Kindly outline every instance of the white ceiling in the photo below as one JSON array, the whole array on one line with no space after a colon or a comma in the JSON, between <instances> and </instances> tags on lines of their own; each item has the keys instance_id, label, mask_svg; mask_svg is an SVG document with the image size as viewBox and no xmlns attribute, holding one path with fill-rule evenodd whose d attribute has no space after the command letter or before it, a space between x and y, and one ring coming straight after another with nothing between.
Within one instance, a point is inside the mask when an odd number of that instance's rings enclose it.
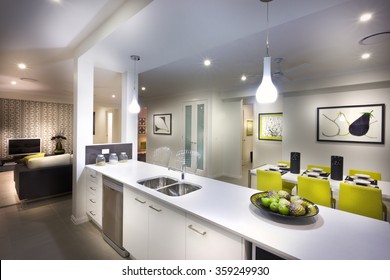
<instances>
[{"instance_id":1,"label":"white ceiling","mask_svg":"<svg viewBox=\"0 0 390 280\"><path fill-rule=\"evenodd\" d=\"M242 95L253 95L261 79L262 67L262 58L266 53L266 4L257 0L154 0L115 31L90 49L87 54L96 62L95 89L96 100L101 103L119 102L121 80L120 73L133 66L129 55L136 54L142 56L138 66L140 73L140 85L147 86L147 91L139 95L145 99L157 96L176 95L197 91L215 91L227 96L238 92ZM381 42L370 45L360 45L358 40L378 32L390 31L390 0L275 0L269 3L269 30L270 54L272 58L283 57L281 69L285 76L274 78L280 92L287 94L294 91L390 81L390 40L388 34ZM72 53L79 43L119 8L131 0L65 0L59 5L50 0L1 0L0 23L0 97L53 99L68 102L72 101L73 74ZM373 12L373 20L363 23L357 20L363 12ZM25 61L29 69L22 71L16 68L18 61ZM364 52L371 52L371 59L363 61L359 56ZM213 64L207 69L202 64L204 58L210 58ZM38 82L20 81L21 76L37 79ZM250 75L245 83L239 80L242 74ZM11 85L10 80L17 80L18 85ZM115 100L111 98L112 93L118 96ZM273 71L277 71L277 66L272 64Z\"/></svg>"}]
</instances>

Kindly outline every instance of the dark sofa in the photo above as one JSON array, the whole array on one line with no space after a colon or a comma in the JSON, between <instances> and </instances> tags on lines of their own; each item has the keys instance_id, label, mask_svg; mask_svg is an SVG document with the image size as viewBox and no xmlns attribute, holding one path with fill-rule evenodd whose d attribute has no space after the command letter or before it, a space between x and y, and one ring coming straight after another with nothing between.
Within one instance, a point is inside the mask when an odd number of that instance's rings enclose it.
<instances>
[{"instance_id":1,"label":"dark sofa","mask_svg":"<svg viewBox=\"0 0 390 280\"><path fill-rule=\"evenodd\" d=\"M15 187L20 200L26 200L35 199L72 192L72 164L31 169L23 164L18 164L15 166L14 175Z\"/></svg>"}]
</instances>

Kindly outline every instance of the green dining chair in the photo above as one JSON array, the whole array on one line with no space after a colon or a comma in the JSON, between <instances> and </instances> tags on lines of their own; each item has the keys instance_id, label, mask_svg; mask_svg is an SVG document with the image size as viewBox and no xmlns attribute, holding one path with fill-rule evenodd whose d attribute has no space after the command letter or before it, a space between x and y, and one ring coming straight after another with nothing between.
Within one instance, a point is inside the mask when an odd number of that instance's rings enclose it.
<instances>
[{"instance_id":1,"label":"green dining chair","mask_svg":"<svg viewBox=\"0 0 390 280\"><path fill-rule=\"evenodd\" d=\"M316 204L328 207L335 208L335 199L333 198L329 180L322 179L298 175L298 182L297 189L298 187L297 195L298 195Z\"/></svg>"},{"instance_id":2,"label":"green dining chair","mask_svg":"<svg viewBox=\"0 0 390 280\"><path fill-rule=\"evenodd\" d=\"M286 191L291 194L293 189L296 185L295 183L287 182L283 180L282 181L282 188L285 192ZM279 159L278 164L286 164L290 169L290 162L286 161L282 161L280 160Z\"/></svg>"},{"instance_id":3,"label":"green dining chair","mask_svg":"<svg viewBox=\"0 0 390 280\"><path fill-rule=\"evenodd\" d=\"M257 175L257 188L258 190L267 191L273 190L277 191L282 190L282 182L281 173L277 171L272 171L260 170L258 169L256 173Z\"/></svg>"},{"instance_id":4,"label":"green dining chair","mask_svg":"<svg viewBox=\"0 0 390 280\"><path fill-rule=\"evenodd\" d=\"M349 176L354 176L356 174L362 174L369 175L372 179L381 181L382 176L381 178L381 173L379 172L368 171L364 170L350 169L349 172Z\"/></svg>"},{"instance_id":5,"label":"green dining chair","mask_svg":"<svg viewBox=\"0 0 390 280\"><path fill-rule=\"evenodd\" d=\"M382 194L381 189L372 187L362 186L341 182L340 185L339 194L338 209L341 210L373 218L381 220L387 220L387 208L382 201Z\"/></svg>"},{"instance_id":6,"label":"green dining chair","mask_svg":"<svg viewBox=\"0 0 390 280\"><path fill-rule=\"evenodd\" d=\"M308 164L307 166L307 170L311 170L313 168L321 168L324 172L329 173L331 172L331 167L329 166L324 166L312 164Z\"/></svg>"}]
</instances>

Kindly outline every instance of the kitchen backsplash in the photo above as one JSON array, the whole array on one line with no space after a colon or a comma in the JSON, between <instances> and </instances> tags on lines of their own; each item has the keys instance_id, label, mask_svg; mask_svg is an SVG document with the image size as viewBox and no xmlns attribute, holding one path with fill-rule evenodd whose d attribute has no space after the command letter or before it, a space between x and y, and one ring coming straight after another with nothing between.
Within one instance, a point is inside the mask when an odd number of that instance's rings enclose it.
<instances>
[{"instance_id":1,"label":"kitchen backsplash","mask_svg":"<svg viewBox=\"0 0 390 280\"><path fill-rule=\"evenodd\" d=\"M68 139L61 142L67 154L72 152L73 124L73 104L67 104L30 101L9 99L0 99L0 139L1 143L0 150L0 158L7 158L7 147L9 138L41 138L42 147L42 151L48 154L52 154L55 148L55 141L51 140L53 136L60 132Z\"/></svg>"}]
</instances>

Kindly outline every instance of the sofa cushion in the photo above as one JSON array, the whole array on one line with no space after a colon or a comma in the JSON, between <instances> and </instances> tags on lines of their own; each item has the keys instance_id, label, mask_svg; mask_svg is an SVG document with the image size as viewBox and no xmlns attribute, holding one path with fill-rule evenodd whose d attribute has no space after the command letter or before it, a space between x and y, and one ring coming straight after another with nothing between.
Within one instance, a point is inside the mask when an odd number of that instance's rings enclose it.
<instances>
[{"instance_id":1,"label":"sofa cushion","mask_svg":"<svg viewBox=\"0 0 390 280\"><path fill-rule=\"evenodd\" d=\"M30 169L34 169L46 167L57 166L66 165L71 164L71 155L69 154L60 154L62 155L46 156L48 157L35 158L29 159L27 163L27 167Z\"/></svg>"},{"instance_id":2,"label":"sofa cushion","mask_svg":"<svg viewBox=\"0 0 390 280\"><path fill-rule=\"evenodd\" d=\"M30 159L35 158L40 158L45 156L45 153L36 153L38 154L34 154L23 157L20 161L23 163L27 165L27 163Z\"/></svg>"}]
</instances>

